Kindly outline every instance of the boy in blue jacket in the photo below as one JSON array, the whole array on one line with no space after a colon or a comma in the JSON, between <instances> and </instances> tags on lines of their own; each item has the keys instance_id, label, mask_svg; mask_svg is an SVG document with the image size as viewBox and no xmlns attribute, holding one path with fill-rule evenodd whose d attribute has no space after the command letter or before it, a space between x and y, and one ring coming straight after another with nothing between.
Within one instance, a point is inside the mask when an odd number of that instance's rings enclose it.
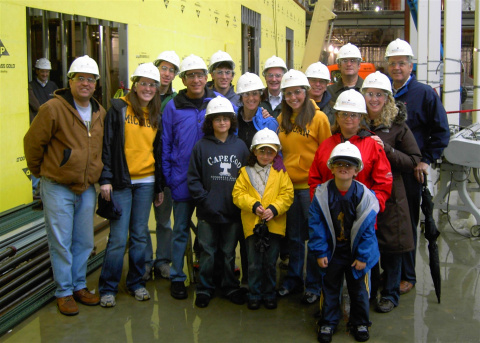
<instances>
[{"instance_id":1,"label":"boy in blue jacket","mask_svg":"<svg viewBox=\"0 0 480 343\"><path fill-rule=\"evenodd\" d=\"M379 256L378 244L375 233L376 216L379 210L378 201L373 192L360 182L354 180L355 176L362 170L363 166L360 152L357 147L347 141L336 146L333 150L327 164L335 178L320 185L316 188L314 197L310 207L309 226L310 239L307 247L314 252L321 270L323 277L322 293L324 298L322 318L318 334L318 341L324 343L331 342L333 334L339 322L341 315L339 299L344 275L346 280L351 303L350 308L350 329L357 341L363 342L369 340L369 302L370 278L369 271L378 262Z\"/></svg>"}]
</instances>

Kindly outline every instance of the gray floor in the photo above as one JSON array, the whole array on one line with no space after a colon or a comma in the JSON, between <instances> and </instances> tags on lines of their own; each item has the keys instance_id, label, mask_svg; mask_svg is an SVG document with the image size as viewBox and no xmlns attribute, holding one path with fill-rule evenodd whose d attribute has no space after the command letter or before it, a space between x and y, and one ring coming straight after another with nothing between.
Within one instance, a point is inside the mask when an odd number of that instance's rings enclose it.
<instances>
[{"instance_id":1,"label":"gray floor","mask_svg":"<svg viewBox=\"0 0 480 343\"><path fill-rule=\"evenodd\" d=\"M146 285L152 296L151 301L139 302L126 293L124 285L117 297L117 306L111 309L80 305L80 315L69 318L58 313L54 300L2 337L0 341L9 343L62 342L232 342L316 342L316 321L313 315L317 310L317 305L305 306L300 303L300 295L280 299L278 309L274 310L261 309L256 311L248 310L246 306L235 305L220 297L214 298L206 309L199 309L194 306L194 285L189 286L189 296L187 300L174 300L169 293L169 282L162 279L151 281ZM400 305L389 314L381 314L371 311L371 342L480 342L480 240L464 237L454 232L447 220L447 216L434 211L442 235L438 239L440 254L442 281L442 302L438 305L430 276L426 239L420 237L417 255L417 286L408 294L401 296ZM469 228L476 221L451 211L451 222L457 228ZM354 342L354 338L346 332L345 322L342 322L333 338L333 342ZM99 270L88 277L89 288L97 288ZM478 196L475 201L478 207Z\"/></svg>"}]
</instances>

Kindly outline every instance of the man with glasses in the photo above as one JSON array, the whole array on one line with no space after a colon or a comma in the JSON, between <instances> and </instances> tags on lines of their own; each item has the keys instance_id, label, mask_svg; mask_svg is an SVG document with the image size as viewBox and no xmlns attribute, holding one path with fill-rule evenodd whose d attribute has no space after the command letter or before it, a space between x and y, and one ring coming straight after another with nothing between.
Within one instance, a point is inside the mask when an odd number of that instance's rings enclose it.
<instances>
[{"instance_id":1,"label":"man with glasses","mask_svg":"<svg viewBox=\"0 0 480 343\"><path fill-rule=\"evenodd\" d=\"M167 185L172 192L174 223L172 237L171 254L172 264L170 269L171 291L171 296L176 299L186 299L188 295L184 282L187 278L183 270L185 252L189 235L189 225L195 206L187 186L187 174L191 153L196 142L203 137L202 127L208 103L219 94L206 87L207 79L207 66L201 58L192 54L182 61L179 75L186 88L182 90L166 105L162 116L163 134L162 139L163 143L162 158L163 171Z\"/></svg>"},{"instance_id":2,"label":"man with glasses","mask_svg":"<svg viewBox=\"0 0 480 343\"><path fill-rule=\"evenodd\" d=\"M341 79L334 84L327 87L328 92L331 94L332 98L330 101L331 105L335 103L340 93L349 89L353 89L359 92L363 83L363 79L358 74L362 59L360 51L356 46L350 43L348 43L341 47L339 51L336 59L341 75Z\"/></svg>"},{"instance_id":3,"label":"man with glasses","mask_svg":"<svg viewBox=\"0 0 480 343\"><path fill-rule=\"evenodd\" d=\"M40 109L24 139L24 147L27 164L32 174L42 178L41 196L43 201L45 222L56 289L55 294L59 310L62 314L70 316L78 314L79 310L76 301L89 305L99 305L99 296L88 292L86 281L87 261L94 246L93 235L93 218L96 202L96 193L94 185L99 179L103 166L101 158L102 154L103 130L106 111L92 96L95 90L96 82L99 78L98 64L87 55L76 59L71 65L68 73L69 87L55 91L54 98L46 102Z\"/></svg>"},{"instance_id":4,"label":"man with glasses","mask_svg":"<svg viewBox=\"0 0 480 343\"><path fill-rule=\"evenodd\" d=\"M272 117L277 118L281 111L282 96L281 87L280 89L282 77L287 70L285 62L281 58L274 55L265 61L265 66L263 71L263 75L266 81L267 86L263 92L260 105L263 109L267 110Z\"/></svg>"},{"instance_id":5,"label":"man with glasses","mask_svg":"<svg viewBox=\"0 0 480 343\"><path fill-rule=\"evenodd\" d=\"M413 52L410 44L398 38L387 46L385 58L388 64L388 72L392 80L392 89L395 100L405 103L407 110L407 118L406 123L414 135L422 155L421 162L416 165L413 175L405 172L402 176L406 189L413 230L415 250L404 254L402 261L402 280L400 284L400 294L404 294L410 291L416 283L415 262L417 235L417 228L419 220L421 191L424 180L424 175L428 175L429 165L441 158L444 149L449 143L450 134L446 112L436 92L429 86L418 82L412 73L413 67Z\"/></svg>"},{"instance_id":6,"label":"man with glasses","mask_svg":"<svg viewBox=\"0 0 480 343\"><path fill-rule=\"evenodd\" d=\"M212 81L207 82L207 86L211 89L221 94L229 100L233 105L238 106L240 105L240 99L239 95L235 93L232 81L235 74L234 70L235 68L235 64L231 56L226 52L219 50L211 56L209 68L208 70L211 75Z\"/></svg>"}]
</instances>

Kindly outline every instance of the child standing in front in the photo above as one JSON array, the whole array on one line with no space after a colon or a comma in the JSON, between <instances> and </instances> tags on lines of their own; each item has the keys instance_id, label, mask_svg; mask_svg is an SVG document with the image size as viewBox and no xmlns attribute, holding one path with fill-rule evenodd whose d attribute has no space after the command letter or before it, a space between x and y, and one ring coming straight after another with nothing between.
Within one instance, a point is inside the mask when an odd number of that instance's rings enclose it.
<instances>
[{"instance_id":1,"label":"child standing in front","mask_svg":"<svg viewBox=\"0 0 480 343\"><path fill-rule=\"evenodd\" d=\"M277 134L266 127L256 133L252 140L251 153L246 166L241 169L233 191L233 201L241 210L241 217L246 240L248 260L248 282L249 286L248 303L248 309L255 310L259 308L262 300L266 309L275 309L277 305L275 289L276 285L276 262L279 256L280 240L285 235L286 227L286 212L292 204L294 193L292 183L287 173L283 170L277 171L271 165L281 146ZM262 223L269 229L265 232L257 232Z\"/></svg>"},{"instance_id":2,"label":"child standing in front","mask_svg":"<svg viewBox=\"0 0 480 343\"><path fill-rule=\"evenodd\" d=\"M346 280L351 303L349 327L357 341L362 342L369 340L369 333L368 328L371 324L369 318L369 302L370 278L369 271L378 262L379 256L378 244L375 233L375 223L377 214L379 210L379 203L373 192L361 183L353 180L362 169L363 165L360 152L357 147L347 141L336 146L333 150L327 163L328 168L332 171L334 178L317 187L310 207L309 226L310 239L308 246L314 253L323 275L323 284L322 291L324 299L318 337L318 341L322 343L331 342L333 334L339 322L341 315L339 298L344 276Z\"/></svg>"},{"instance_id":3,"label":"child standing in front","mask_svg":"<svg viewBox=\"0 0 480 343\"><path fill-rule=\"evenodd\" d=\"M219 258L222 294L235 304L244 304L246 290L242 288L234 273L235 251L241 227L240 212L232 200L232 192L239 170L246 162L249 154L245 143L234 134L237 124L235 113L232 105L228 99L218 96L210 101L207 106L203 127L204 137L196 143L193 149L187 175L189 193L195 201L198 221L198 237L202 250L200 258L199 280L196 290L195 306L202 308L207 307L214 294L215 288L214 276L215 258Z\"/></svg>"}]
</instances>

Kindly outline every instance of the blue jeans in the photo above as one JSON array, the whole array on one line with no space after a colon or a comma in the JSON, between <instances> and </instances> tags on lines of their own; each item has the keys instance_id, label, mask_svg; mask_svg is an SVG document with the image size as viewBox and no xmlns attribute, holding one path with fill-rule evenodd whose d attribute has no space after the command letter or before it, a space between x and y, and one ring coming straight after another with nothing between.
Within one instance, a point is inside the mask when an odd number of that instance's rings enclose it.
<instances>
[{"instance_id":1,"label":"blue jeans","mask_svg":"<svg viewBox=\"0 0 480 343\"><path fill-rule=\"evenodd\" d=\"M369 316L369 291L370 276L369 272L362 278L354 279L350 263L342 263L338 264L334 262L335 257L334 255L331 262L330 260L323 279L322 293L324 302L323 303L321 325L326 325L335 328L338 324L342 315L340 305L341 293L343 284L344 274L346 279L350 300L350 324L354 326L363 325L370 325Z\"/></svg>"},{"instance_id":2,"label":"blue jeans","mask_svg":"<svg viewBox=\"0 0 480 343\"><path fill-rule=\"evenodd\" d=\"M249 291L248 298L252 300L271 300L276 298L275 288L276 286L276 262L278 258L280 249L281 235L269 233L269 241L270 247L266 252L261 253L255 249L255 245L258 240L257 235L252 235L247 238L246 241L248 257L248 279Z\"/></svg>"},{"instance_id":3,"label":"blue jeans","mask_svg":"<svg viewBox=\"0 0 480 343\"><path fill-rule=\"evenodd\" d=\"M287 230L289 258L288 270L282 285L287 290L291 291L296 288L303 288L304 284L303 272L305 256L305 241L308 240L308 216L310 204L310 198L309 189L295 190L293 203L287 213Z\"/></svg>"},{"instance_id":4,"label":"blue jeans","mask_svg":"<svg viewBox=\"0 0 480 343\"><path fill-rule=\"evenodd\" d=\"M165 186L164 193L164 200L160 206L156 207L154 205L154 211L156 223L156 241L157 245L155 254L156 258L153 261L153 251L151 237L149 234L147 238L147 246L145 260L146 264L157 267L163 264L170 264L171 260L171 250L172 230L171 223L172 201L171 192L169 188Z\"/></svg>"},{"instance_id":5,"label":"blue jeans","mask_svg":"<svg viewBox=\"0 0 480 343\"><path fill-rule=\"evenodd\" d=\"M400 295L401 268L402 264L402 257L404 253L394 254L386 254L382 253L380 261L381 261L381 266L384 271L383 280L383 288L381 292L381 297L392 301L395 306L398 306Z\"/></svg>"},{"instance_id":6,"label":"blue jeans","mask_svg":"<svg viewBox=\"0 0 480 343\"><path fill-rule=\"evenodd\" d=\"M66 186L42 177L41 196L43 201L45 222L50 254L56 289L55 295L57 298L72 295L74 291L86 288L86 280L87 262L94 245L93 218L96 202L96 192L93 184L81 194L75 194Z\"/></svg>"},{"instance_id":7,"label":"blue jeans","mask_svg":"<svg viewBox=\"0 0 480 343\"><path fill-rule=\"evenodd\" d=\"M215 289L214 277L215 267L215 259L216 255L222 259L218 264L221 270L220 274L222 292L226 297L239 288L239 281L235 275L235 250L238 240L238 233L242 226L239 222L219 224L213 223L209 223L203 220L198 220L198 238L202 251L200 257L199 282L196 291L197 294L205 294L212 297ZM222 254L217 254L218 250Z\"/></svg>"},{"instance_id":8,"label":"blue jeans","mask_svg":"<svg viewBox=\"0 0 480 343\"><path fill-rule=\"evenodd\" d=\"M126 280L127 290L134 291L145 286L145 281L141 280L145 270L145 252L149 231L148 224L150 211L154 194L154 183L141 183L139 184L134 184L129 188L113 191L113 196L122 209L122 215L120 219L110 221L110 232L99 282L99 290L101 295L117 293L123 267L123 262L127 241L129 242L128 257L129 255L129 268Z\"/></svg>"},{"instance_id":9,"label":"blue jeans","mask_svg":"<svg viewBox=\"0 0 480 343\"><path fill-rule=\"evenodd\" d=\"M186 276L183 271L184 261L184 256L188 241L190 227L189 227L192 215L195 208L193 200L189 201L173 201L174 224L173 228L171 249L172 257L172 263L170 271L170 279L174 282L182 282L186 280Z\"/></svg>"}]
</instances>

